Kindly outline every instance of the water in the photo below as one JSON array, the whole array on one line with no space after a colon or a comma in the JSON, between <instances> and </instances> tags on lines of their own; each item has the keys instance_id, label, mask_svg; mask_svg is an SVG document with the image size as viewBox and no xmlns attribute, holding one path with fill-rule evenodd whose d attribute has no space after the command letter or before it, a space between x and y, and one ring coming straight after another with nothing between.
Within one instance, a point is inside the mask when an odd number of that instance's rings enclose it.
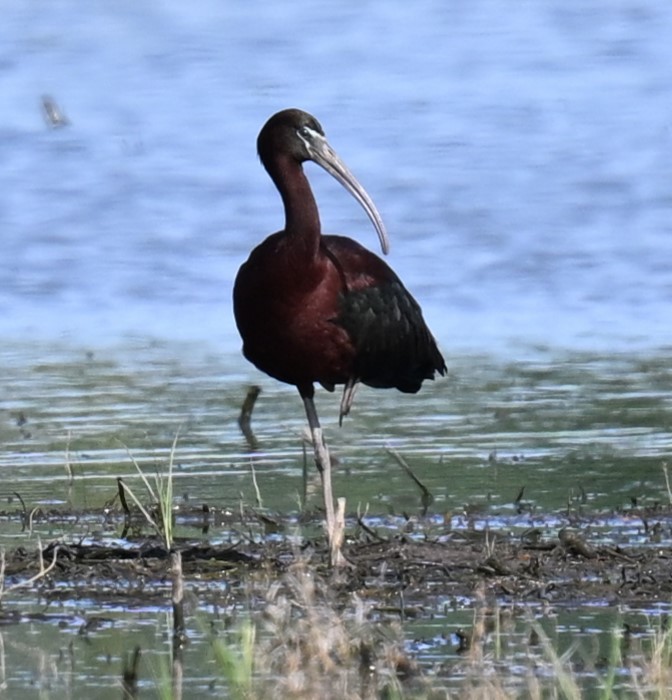
<instances>
[{"instance_id":1,"label":"water","mask_svg":"<svg viewBox=\"0 0 672 700\"><path fill-rule=\"evenodd\" d=\"M301 407L295 392L262 376L242 359L230 306L232 279L253 245L283 224L279 199L255 154L255 136L270 113L287 106L303 107L320 118L330 140L374 198L392 237L391 264L419 300L449 364L450 376L412 397L363 389L343 429L337 429L337 398L320 391L319 408L340 464L334 487L352 507L368 505L376 528L404 512L419 513L418 494L385 449L397 448L436 497L430 513L466 527L465 513L480 513L478 522L523 528L512 504L523 486L528 518L574 508L610 509L668 499L661 464L670 454L671 243L670 84L672 9L666 3L594 0L572 8L561 2L523 3L513 8L488 0L459 7L431 0L329 4L131 3L86 7L74 2L26 3L8 1L0 25L1 258L0 265L0 467L3 471L0 540L5 547L72 533L72 523L36 522L32 535L21 527L18 492L30 508L95 510L115 494L117 475L136 480L133 459L146 469L164 465L178 429L176 498L226 508L255 501L250 465L253 460L265 508L293 512L302 488ZM66 643L78 625L39 624L3 635L15 690ZM326 232L346 233L375 250L375 235L363 212L325 173L308 164ZM261 449L251 456L234 423L248 383L260 383L263 391L253 419ZM634 524L618 520L595 526L589 536L646 545L647 535ZM109 638L139 630L133 611L93 636L100 661ZM61 130L46 127L39 110L43 94L52 95L72 123ZM143 647L160 649L162 610L151 611ZM46 629L42 654L33 667L20 654ZM109 651L117 665L90 673L119 675L119 642ZM85 534L96 534L102 525L86 521ZM568 631L582 626L570 617Z\"/></svg>"},{"instance_id":2,"label":"water","mask_svg":"<svg viewBox=\"0 0 672 700\"><path fill-rule=\"evenodd\" d=\"M435 497L432 512L460 514L478 507L493 515L512 510L520 489L524 487L528 514L562 510L579 491L589 508L608 510L629 505L633 498L642 503L666 500L662 465L668 458L672 445L669 419L672 372L665 356L637 357L571 353L562 358L551 355L534 361L509 363L493 357L454 356L450 379L430 383L420 394L399 400L396 392L363 388L342 428L338 428L338 396L321 392L318 398L328 440L338 464L334 488L355 507L370 504L374 515L421 511L420 493L388 450L399 452ZM116 493L116 476L139 481L134 462L147 471L165 470L174 440L176 492L181 499L225 509L256 502L252 466L265 507L281 512L296 512L302 485L304 415L297 392L267 378L252 421L260 445L251 452L236 423L245 390L239 376L228 374L233 357L204 354L197 345L158 345L148 348L140 344L93 352L22 345L0 353L4 366L15 367L3 384L4 405L0 417L0 467L5 475L0 493L18 510L15 494L40 507L100 508Z\"/></svg>"},{"instance_id":3,"label":"water","mask_svg":"<svg viewBox=\"0 0 672 700\"><path fill-rule=\"evenodd\" d=\"M266 118L277 109L296 104L318 115L333 143L376 200L392 236L391 263L421 301L441 346L496 349L533 343L604 348L665 345L670 342L670 176L669 82L671 9L664 3L592 2L573 9L562 3L529 3L506 12L493 0L480 0L460 9L427 0L419 4L379 2L304 7L300 2L274 11L253 2L242 7L200 2L198 9L157 2L90 8L64 1L47 5L6 2L0 34L0 79L3 85L0 225L4 252L0 270L0 328L4 336L112 340L126 334L208 342L220 349L238 344L230 313L230 291L235 272L253 245L282 224L280 202L255 155L255 137ZM374 249L375 237L363 213L324 172L309 165L327 231L348 233ZM41 120L40 95L51 94L72 122L68 128L50 131Z\"/></svg>"},{"instance_id":4,"label":"water","mask_svg":"<svg viewBox=\"0 0 672 700\"><path fill-rule=\"evenodd\" d=\"M672 377L666 355L546 352L531 361L513 362L494 356L453 356L451 379L433 383L423 393L400 402L396 393L363 389L343 429L337 427L338 397L319 393L329 442L338 461L334 491L348 500L348 531L355 530L355 512L362 512L369 527L387 537L421 517L417 536L446 537L448 523L453 533L487 529L516 535L537 527L548 541L579 517L581 534L595 546L634 545L666 551L672 538L668 514L649 514L647 524L632 508L669 502L662 466L670 451L669 399ZM265 510L282 518L297 514L302 487L302 412L295 392L266 379L253 422L261 446L251 453L235 424L245 387L241 376L230 373L231 355L205 353L201 345L138 342L92 351L65 345L13 344L0 353L6 372L0 426L2 485L0 492L0 546L31 548L52 540L124 543L119 505L104 515L116 492L118 475L147 503L134 461L151 477L157 469L165 473L173 440L179 432L174 464L176 534L190 542L227 543L232 535L226 524L212 526L206 534L179 514L205 502L216 514L257 505L252 465ZM170 657L167 582L152 584L151 595L98 581L95 592L84 584L43 587L41 596L14 590L3 596L3 610L25 615L22 624L6 624L0 636L0 669L13 697L31 697L28 687L68 699L96 689L100 697L117 697L123 657L137 643L143 648L142 680L149 698L165 680ZM670 611L663 595L659 601L634 598L615 608L602 599L551 608L536 599L518 606L502 640L489 639L486 649L498 648L498 666L517 688L525 683L532 615L546 630L559 654L578 643L588 667L601 665L614 643L612 630L628 619L641 627L636 639L647 645L661 615ZM410 651L428 666L443 669L452 687L459 687L465 662L456 651L455 631L471 624L474 603L434 587L408 603L422 606L423 615L404 624ZM225 683L203 628L229 613L226 576L214 576L187 585L195 600L185 664L184 690L191 697L208 697ZM419 491L385 449L392 446L404 457L435 498L425 514ZM309 506L319 503L319 490L311 468ZM83 634L82 628L93 615L104 620ZM586 687L594 687L595 675L587 672ZM20 497L32 517L25 523ZM620 688L629 686L624 670Z\"/></svg>"}]
</instances>

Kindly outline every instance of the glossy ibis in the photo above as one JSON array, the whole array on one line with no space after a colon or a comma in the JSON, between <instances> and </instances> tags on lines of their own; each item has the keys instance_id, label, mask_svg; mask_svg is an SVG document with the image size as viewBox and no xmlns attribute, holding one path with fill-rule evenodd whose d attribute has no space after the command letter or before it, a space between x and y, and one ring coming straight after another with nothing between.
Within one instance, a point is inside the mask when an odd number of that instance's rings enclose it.
<instances>
[{"instance_id":1,"label":"glossy ibis","mask_svg":"<svg viewBox=\"0 0 672 700\"><path fill-rule=\"evenodd\" d=\"M314 403L314 386L316 382L332 392L336 385L345 385L340 407L340 421L349 412L358 382L377 388L394 388L413 394L421 388L422 382L446 371L444 361L425 322L420 307L390 267L383 260L350 238L334 235L322 235L317 205L302 164L312 159L341 183L361 204L376 228L384 254L390 248L382 220L372 200L328 143L321 125L312 115L297 109L287 109L272 116L260 131L257 143L259 157L282 197L285 211L285 227L257 245L238 272L233 291L234 311L246 358L262 371L283 382L296 386L303 400L313 440L316 463L322 479L332 559L339 557L331 483L330 462Z\"/></svg>"}]
</instances>

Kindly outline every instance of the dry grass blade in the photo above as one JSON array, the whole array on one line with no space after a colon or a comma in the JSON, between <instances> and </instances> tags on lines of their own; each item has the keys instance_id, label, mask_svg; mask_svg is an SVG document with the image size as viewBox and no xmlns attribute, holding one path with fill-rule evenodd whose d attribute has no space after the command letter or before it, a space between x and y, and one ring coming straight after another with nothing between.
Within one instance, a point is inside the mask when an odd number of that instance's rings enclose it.
<instances>
[{"instance_id":1,"label":"dry grass blade","mask_svg":"<svg viewBox=\"0 0 672 700\"><path fill-rule=\"evenodd\" d=\"M256 472L254 467L254 463L252 459L250 459L250 466L253 485L255 492L256 503L258 508L263 508L263 503L260 491L256 477Z\"/></svg>"},{"instance_id":2,"label":"dry grass blade","mask_svg":"<svg viewBox=\"0 0 672 700\"><path fill-rule=\"evenodd\" d=\"M415 676L418 669L404 652L400 626L396 623L381 625L370 623L369 608L357 595L351 595L348 602L335 598L332 587L315 574L314 568L300 560L287 575L273 583L268 591L254 655L255 673L260 682L255 685L255 697L311 698L365 700L382 697L402 697L399 676Z\"/></svg>"},{"instance_id":3,"label":"dry grass blade","mask_svg":"<svg viewBox=\"0 0 672 700\"><path fill-rule=\"evenodd\" d=\"M664 461L661 466L663 471L666 487L668 497L668 501L672 506L672 490L668 470L668 465L666 461Z\"/></svg>"},{"instance_id":4,"label":"dry grass blade","mask_svg":"<svg viewBox=\"0 0 672 700\"><path fill-rule=\"evenodd\" d=\"M38 539L39 572L27 580L21 581L10 586L5 587L5 572L6 566L5 551L4 547L0 549L0 601L6 593L11 591L29 587L33 584L46 576L53 570L56 565L60 547L56 544L53 549L52 562L45 568L42 550L41 541Z\"/></svg>"},{"instance_id":5,"label":"dry grass blade","mask_svg":"<svg viewBox=\"0 0 672 700\"><path fill-rule=\"evenodd\" d=\"M132 464L133 464L142 480L149 494L151 499L157 502L159 500L154 492L150 483L128 446L124 442L119 441L125 450ZM125 485L124 485L129 494L130 496L130 489Z\"/></svg>"}]
</instances>

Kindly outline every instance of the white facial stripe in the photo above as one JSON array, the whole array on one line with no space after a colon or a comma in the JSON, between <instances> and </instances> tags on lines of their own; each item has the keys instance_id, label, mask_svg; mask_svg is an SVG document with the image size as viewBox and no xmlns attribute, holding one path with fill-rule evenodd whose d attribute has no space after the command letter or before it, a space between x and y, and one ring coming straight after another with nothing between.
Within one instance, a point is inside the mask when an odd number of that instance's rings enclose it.
<instances>
[{"instance_id":1,"label":"white facial stripe","mask_svg":"<svg viewBox=\"0 0 672 700\"><path fill-rule=\"evenodd\" d=\"M297 130L297 134L306 147L310 152L315 142L324 141L325 137L317 131L306 126L304 126Z\"/></svg>"}]
</instances>

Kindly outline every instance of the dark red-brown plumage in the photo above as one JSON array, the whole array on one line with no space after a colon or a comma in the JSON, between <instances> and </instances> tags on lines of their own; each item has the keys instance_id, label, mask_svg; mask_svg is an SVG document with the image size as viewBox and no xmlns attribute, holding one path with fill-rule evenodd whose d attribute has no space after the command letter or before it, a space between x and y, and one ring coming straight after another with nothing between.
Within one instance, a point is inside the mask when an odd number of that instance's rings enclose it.
<instances>
[{"instance_id":1,"label":"dark red-brown plumage","mask_svg":"<svg viewBox=\"0 0 672 700\"><path fill-rule=\"evenodd\" d=\"M417 393L423 381L445 371L445 364L425 323L419 306L389 266L377 256L353 240L342 236L321 235L317 206L302 166L303 161L313 158L298 133L305 128L306 138L324 136L320 125L312 116L298 110L286 110L271 117L260 133L258 141L259 156L282 195L286 216L286 227L256 247L238 273L234 289L234 310L246 358L267 374L281 381L295 385L303 396L313 395L313 384L317 382L331 390L338 384L360 382L376 388L396 388L405 392Z\"/></svg>"},{"instance_id":2,"label":"dark red-brown plumage","mask_svg":"<svg viewBox=\"0 0 672 700\"><path fill-rule=\"evenodd\" d=\"M322 234L317 206L301 163L309 159L317 162L345 186L365 208L378 233L384 253L389 248L384 227L372 200L328 144L321 126L313 116L294 108L272 115L258 136L258 155L282 196L286 219L284 229L272 235L255 248L240 269L234 287L234 311L246 358L261 370L279 380L296 386L304 401L312 431L319 427L313 401L315 382L332 391L339 384L345 385L340 418L349 411L357 382L378 388L396 388L404 392L417 392L425 379L433 379L436 372L444 374L447 368L423 317L419 306L387 263L358 243L346 237Z\"/></svg>"}]
</instances>

